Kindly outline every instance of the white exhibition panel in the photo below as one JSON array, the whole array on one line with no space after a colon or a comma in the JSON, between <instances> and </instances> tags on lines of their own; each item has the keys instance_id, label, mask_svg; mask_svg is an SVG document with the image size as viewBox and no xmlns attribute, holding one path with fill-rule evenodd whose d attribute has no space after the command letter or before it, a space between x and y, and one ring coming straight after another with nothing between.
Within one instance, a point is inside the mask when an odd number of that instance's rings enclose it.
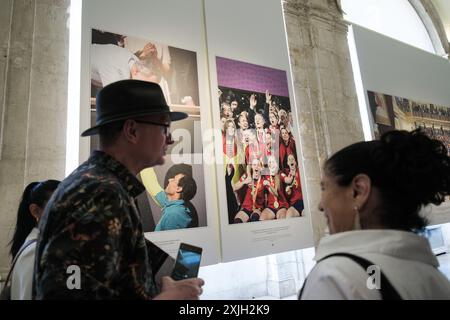
<instances>
[{"instance_id":1,"label":"white exhibition panel","mask_svg":"<svg viewBox=\"0 0 450 320\"><path fill-rule=\"evenodd\" d=\"M353 24L355 39L364 89L423 102L434 103L439 105L450 106L450 64L449 60L416 48Z\"/></svg>"},{"instance_id":2,"label":"white exhibition panel","mask_svg":"<svg viewBox=\"0 0 450 320\"><path fill-rule=\"evenodd\" d=\"M450 61L427 52L369 30L357 25L353 25L353 31L356 47L368 114L370 114L369 103L367 95L368 90L421 102L432 103L450 107ZM450 222L450 201L447 202L438 207L433 205L424 209L424 213L430 220L431 224L438 224Z\"/></svg>"},{"instance_id":3,"label":"white exhibition panel","mask_svg":"<svg viewBox=\"0 0 450 320\"><path fill-rule=\"evenodd\" d=\"M90 59L91 29L97 29L119 34L160 42L175 47L197 52L197 62L202 132L211 127L209 109L210 104L203 10L202 0L133 0L132 2L119 0L89 0L83 2L82 13L81 82L80 131L90 127ZM209 194L206 198L207 218L207 227L146 233L146 237L175 257L180 241L202 247L203 251L202 265L216 264L219 260L219 234L217 218L217 210L214 165L204 165L205 186L200 186ZM86 160L90 152L89 138L80 138L80 163Z\"/></svg>"},{"instance_id":4,"label":"white exhibition panel","mask_svg":"<svg viewBox=\"0 0 450 320\"><path fill-rule=\"evenodd\" d=\"M298 122L295 102L293 92L281 2L277 0L248 0L244 1L234 0L225 1L219 0L206 0L205 5L205 10L208 54L210 75L212 116L215 128L220 128L219 101L217 97L218 83L216 64L216 57L220 57L285 71L287 76L290 104L294 115L294 136L298 137ZM219 197L220 214L222 261L231 261L309 247L313 245L312 231L309 210L305 208L305 217L247 223L229 224L227 213L227 196L224 178L223 164L218 164L217 169L217 185ZM222 155L222 139L216 139L216 159L220 159ZM297 137L297 157L301 159L301 143ZM304 169L299 159L301 178L304 177Z\"/></svg>"}]
</instances>

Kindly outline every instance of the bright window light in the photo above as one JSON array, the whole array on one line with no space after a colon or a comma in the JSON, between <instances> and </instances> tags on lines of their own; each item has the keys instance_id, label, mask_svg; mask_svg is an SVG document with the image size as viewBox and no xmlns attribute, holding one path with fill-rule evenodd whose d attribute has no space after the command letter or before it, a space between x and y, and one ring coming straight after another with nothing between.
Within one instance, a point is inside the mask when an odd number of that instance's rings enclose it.
<instances>
[{"instance_id":1,"label":"bright window light","mask_svg":"<svg viewBox=\"0 0 450 320\"><path fill-rule=\"evenodd\" d=\"M71 0L70 7L69 27L70 31L69 40L69 59L68 82L67 124L66 139L66 155L65 176L69 175L79 164L79 134L80 130L79 126L80 112L80 90L81 36L82 4L82 0Z\"/></svg>"},{"instance_id":2,"label":"bright window light","mask_svg":"<svg viewBox=\"0 0 450 320\"><path fill-rule=\"evenodd\" d=\"M410 3L406 0L341 0L342 8L346 14L343 16L346 20L382 34L419 48L434 54L436 53L428 33L422 21Z\"/></svg>"}]
</instances>

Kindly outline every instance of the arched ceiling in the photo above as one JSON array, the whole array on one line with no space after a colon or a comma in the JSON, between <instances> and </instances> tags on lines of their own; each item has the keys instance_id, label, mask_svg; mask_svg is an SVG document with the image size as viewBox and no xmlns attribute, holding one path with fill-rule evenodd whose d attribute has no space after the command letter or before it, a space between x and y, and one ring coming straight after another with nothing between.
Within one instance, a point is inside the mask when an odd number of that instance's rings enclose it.
<instances>
[{"instance_id":1,"label":"arched ceiling","mask_svg":"<svg viewBox=\"0 0 450 320\"><path fill-rule=\"evenodd\" d=\"M450 43L450 1L448 0L431 0L431 1L435 7L442 22L443 23L447 38L447 39Z\"/></svg>"}]
</instances>

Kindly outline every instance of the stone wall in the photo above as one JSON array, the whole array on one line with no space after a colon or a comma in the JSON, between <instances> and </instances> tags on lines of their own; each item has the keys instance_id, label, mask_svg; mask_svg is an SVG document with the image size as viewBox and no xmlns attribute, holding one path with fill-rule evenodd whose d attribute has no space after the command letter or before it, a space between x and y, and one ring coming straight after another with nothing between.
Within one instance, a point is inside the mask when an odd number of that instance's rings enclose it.
<instances>
[{"instance_id":1,"label":"stone wall","mask_svg":"<svg viewBox=\"0 0 450 320\"><path fill-rule=\"evenodd\" d=\"M60 179L64 178L67 95L67 78L69 45L68 12L70 0L1 0L0 6L0 78L0 204L0 275L5 275L9 268L10 258L8 254L9 249L7 245L12 236L16 219L16 213L21 194L25 186L32 181L52 178Z\"/></svg>"}]
</instances>

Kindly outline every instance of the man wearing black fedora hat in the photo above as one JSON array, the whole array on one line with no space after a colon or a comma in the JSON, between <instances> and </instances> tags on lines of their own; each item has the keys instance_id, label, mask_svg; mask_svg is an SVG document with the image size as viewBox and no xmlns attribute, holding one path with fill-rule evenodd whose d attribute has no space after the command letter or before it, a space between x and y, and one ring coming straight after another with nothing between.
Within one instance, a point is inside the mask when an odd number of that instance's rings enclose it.
<instances>
[{"instance_id":1,"label":"man wearing black fedora hat","mask_svg":"<svg viewBox=\"0 0 450 320\"><path fill-rule=\"evenodd\" d=\"M94 151L91 157L62 182L47 206L40 225L41 237L37 244L35 271L35 298L43 299L197 299L202 291L203 279L189 279L175 282L169 277L163 278L161 288L157 288L153 279L155 274L168 255L144 237L139 213L134 198L146 190L135 176L143 169L164 163L164 157L167 147L171 144L170 123L188 117L185 113L171 112L164 98L161 88L157 84L136 80L123 80L107 85L97 95L97 114L96 125L83 132L81 136L100 135L100 150Z\"/></svg>"}]
</instances>

